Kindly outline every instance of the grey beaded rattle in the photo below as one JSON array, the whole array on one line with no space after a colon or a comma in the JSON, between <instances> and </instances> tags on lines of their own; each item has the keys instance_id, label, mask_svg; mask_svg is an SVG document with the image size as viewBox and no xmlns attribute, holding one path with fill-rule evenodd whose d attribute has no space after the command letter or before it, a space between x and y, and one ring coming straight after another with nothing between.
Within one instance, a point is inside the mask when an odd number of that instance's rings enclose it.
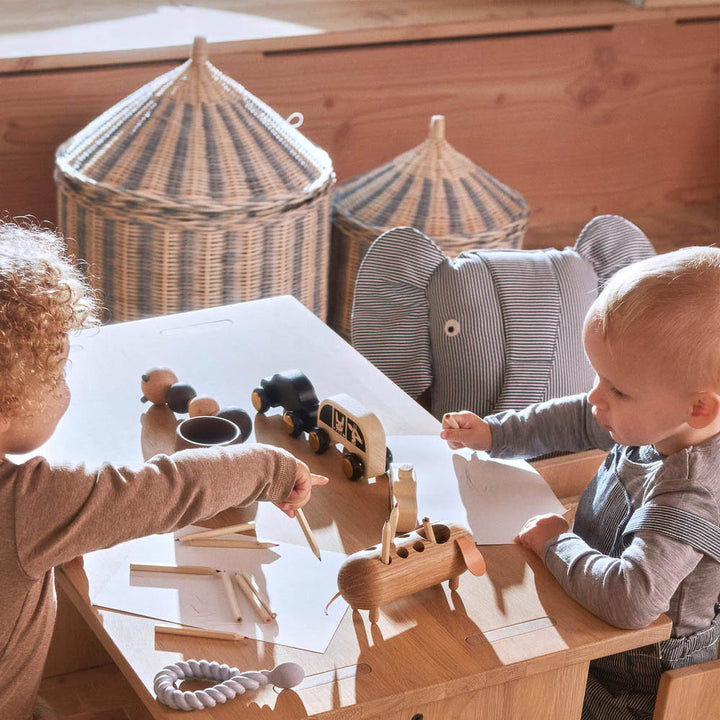
<instances>
[{"instance_id":1,"label":"grey beaded rattle","mask_svg":"<svg viewBox=\"0 0 720 720\"><path fill-rule=\"evenodd\" d=\"M304 671L298 664L291 662L282 663L272 670L250 671L242 673L236 668L213 661L201 660L188 660L167 666L155 675L154 688L158 701L173 709L190 711L213 707L248 691L270 684L284 689L296 686L304 679ZM192 691L183 691L176 688L174 683L186 679L221 681L208 689Z\"/></svg>"}]
</instances>

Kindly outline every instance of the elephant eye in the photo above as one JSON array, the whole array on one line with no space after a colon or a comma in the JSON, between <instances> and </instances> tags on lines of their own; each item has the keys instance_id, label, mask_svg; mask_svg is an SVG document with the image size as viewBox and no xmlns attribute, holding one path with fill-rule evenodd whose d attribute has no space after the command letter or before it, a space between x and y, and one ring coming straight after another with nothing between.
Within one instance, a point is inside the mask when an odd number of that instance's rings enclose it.
<instances>
[{"instance_id":1,"label":"elephant eye","mask_svg":"<svg viewBox=\"0 0 720 720\"><path fill-rule=\"evenodd\" d=\"M460 322L454 319L450 319L445 322L444 331L446 335L451 337L456 335L460 333Z\"/></svg>"}]
</instances>

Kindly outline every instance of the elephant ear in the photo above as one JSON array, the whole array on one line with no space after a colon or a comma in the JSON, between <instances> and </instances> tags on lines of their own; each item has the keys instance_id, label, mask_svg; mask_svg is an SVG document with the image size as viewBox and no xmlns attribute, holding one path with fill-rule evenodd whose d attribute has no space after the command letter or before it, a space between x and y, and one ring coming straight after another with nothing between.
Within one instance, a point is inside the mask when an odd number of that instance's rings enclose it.
<instances>
[{"instance_id":1,"label":"elephant ear","mask_svg":"<svg viewBox=\"0 0 720 720\"><path fill-rule=\"evenodd\" d=\"M597 216L586 224L576 241L575 250L590 263L598 277L598 293L610 277L616 272L627 265L654 255L655 251L649 240L639 228L623 217L612 215Z\"/></svg>"},{"instance_id":2,"label":"elephant ear","mask_svg":"<svg viewBox=\"0 0 720 720\"><path fill-rule=\"evenodd\" d=\"M378 237L368 250L360 266L356 280L351 325L352 345L385 374L411 396L416 398L432 384L433 374L430 335L430 309L428 303L428 284L438 266L449 261L438 246L424 234L411 227L399 227L388 231Z\"/></svg>"}]
</instances>

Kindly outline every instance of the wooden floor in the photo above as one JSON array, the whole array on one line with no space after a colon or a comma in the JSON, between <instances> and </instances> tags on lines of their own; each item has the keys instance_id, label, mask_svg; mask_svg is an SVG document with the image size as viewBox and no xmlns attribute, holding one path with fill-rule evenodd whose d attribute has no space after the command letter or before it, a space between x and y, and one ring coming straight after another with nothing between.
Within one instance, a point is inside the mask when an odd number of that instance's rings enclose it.
<instances>
[{"instance_id":1,"label":"wooden floor","mask_svg":"<svg viewBox=\"0 0 720 720\"><path fill-rule=\"evenodd\" d=\"M113 663L99 667L44 679L41 685L40 695L56 714L59 720L151 720L151 715L137 698L130 686Z\"/></svg>"}]
</instances>

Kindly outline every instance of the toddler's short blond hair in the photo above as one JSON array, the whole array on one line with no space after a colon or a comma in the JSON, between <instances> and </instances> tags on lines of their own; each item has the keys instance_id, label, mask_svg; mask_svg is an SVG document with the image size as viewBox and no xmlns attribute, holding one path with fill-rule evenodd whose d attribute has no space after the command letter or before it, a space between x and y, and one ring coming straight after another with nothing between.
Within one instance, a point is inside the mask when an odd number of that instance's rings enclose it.
<instances>
[{"instance_id":1,"label":"toddler's short blond hair","mask_svg":"<svg viewBox=\"0 0 720 720\"><path fill-rule=\"evenodd\" d=\"M61 378L64 364L60 360L65 349L68 332L97 324L97 309L95 297L80 271L67 256L62 238L52 232L30 224L0 221L0 415L12 417L54 390Z\"/></svg>"},{"instance_id":2,"label":"toddler's short blond hair","mask_svg":"<svg viewBox=\"0 0 720 720\"><path fill-rule=\"evenodd\" d=\"M597 323L603 336L611 345L620 339L632 339L646 351L660 355L670 372L696 390L705 385L720 391L720 249L713 247L689 247L651 257L625 267L611 277L588 314L588 320Z\"/></svg>"}]
</instances>

